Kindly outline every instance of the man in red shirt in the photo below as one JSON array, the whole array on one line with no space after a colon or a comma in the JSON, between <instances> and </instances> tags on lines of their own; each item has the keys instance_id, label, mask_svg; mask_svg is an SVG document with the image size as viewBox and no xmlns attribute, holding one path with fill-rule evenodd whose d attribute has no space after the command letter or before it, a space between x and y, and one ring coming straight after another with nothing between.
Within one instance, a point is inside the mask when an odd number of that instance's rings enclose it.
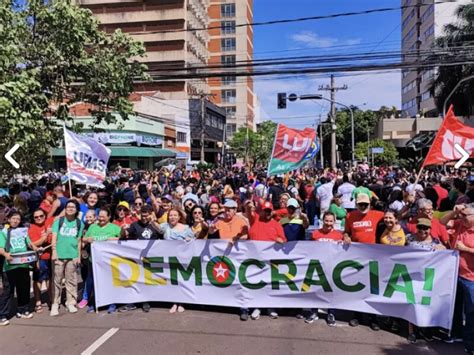
<instances>
[{"instance_id":1,"label":"man in red shirt","mask_svg":"<svg viewBox=\"0 0 474 355\"><path fill-rule=\"evenodd\" d=\"M52 300L52 290L50 286L50 281L52 273L51 262L51 249L47 248L42 254L38 263L33 272L33 287L35 299L35 311L38 313L42 312L41 292L41 288L44 283L48 293L50 301ZM33 223L29 226L28 234L32 243L38 247L46 247L51 244L52 234L51 228L54 221L54 217L46 218L46 211L39 209L33 213Z\"/></svg>"},{"instance_id":2,"label":"man in red shirt","mask_svg":"<svg viewBox=\"0 0 474 355\"><path fill-rule=\"evenodd\" d=\"M250 240L259 241L271 241L281 243L287 242L282 225L274 219L272 217L273 210L273 206L271 202L267 201L261 205L261 209L259 215L253 210L249 219L250 223L249 238Z\"/></svg>"},{"instance_id":3,"label":"man in red shirt","mask_svg":"<svg viewBox=\"0 0 474 355\"><path fill-rule=\"evenodd\" d=\"M453 227L454 231L450 238L450 247L459 251L459 274L452 333L455 338L460 336L461 332L463 319L462 314L464 305L465 323L462 334L466 351L470 354L474 353L474 205L459 205L455 206L454 210L441 218L441 223L445 224L454 219Z\"/></svg>"},{"instance_id":4,"label":"man in red shirt","mask_svg":"<svg viewBox=\"0 0 474 355\"><path fill-rule=\"evenodd\" d=\"M368 195L363 193L357 194L356 203L357 210L351 212L346 219L344 236L344 240L346 243L355 242L371 244L375 244L376 240L376 231L378 223L383 219L384 213L380 211L370 210L370 199Z\"/></svg>"},{"instance_id":5,"label":"man in red shirt","mask_svg":"<svg viewBox=\"0 0 474 355\"><path fill-rule=\"evenodd\" d=\"M370 199L368 195L363 193L358 193L356 200L356 210L350 213L346 219L344 235L344 243L349 244L353 241L356 242L370 244L375 244L376 240L376 232L378 223L383 220L384 214L383 212L370 209ZM375 315L369 313L370 328L375 331L381 330ZM363 314L355 311L355 317L349 321L349 325L354 327L358 326L363 315Z\"/></svg>"},{"instance_id":6,"label":"man in red shirt","mask_svg":"<svg viewBox=\"0 0 474 355\"><path fill-rule=\"evenodd\" d=\"M249 218L250 226L249 235L249 239L253 241L265 241L283 243L287 242L283 228L281 224L272 218L273 206L271 202L267 201L261 205L260 213L258 215L255 210L251 211ZM251 313L251 318L255 320L260 318L261 311L257 308ZM273 309L268 309L267 311L270 318L274 319L278 318L277 312Z\"/></svg>"},{"instance_id":7,"label":"man in red shirt","mask_svg":"<svg viewBox=\"0 0 474 355\"><path fill-rule=\"evenodd\" d=\"M417 223L419 218L426 218L431 220L431 236L436 239L440 240L446 247L448 244L448 234L445 226L441 224L439 220L433 217L433 205L431 201L425 198L420 198L417 203L418 209L418 215L410 219L407 225L409 232L416 235L417 227Z\"/></svg>"},{"instance_id":8,"label":"man in red shirt","mask_svg":"<svg viewBox=\"0 0 474 355\"><path fill-rule=\"evenodd\" d=\"M439 208L442 200L449 197L448 196L449 192L444 188L441 186L437 178L432 176L431 181L433 184L433 188L436 192L438 196L437 205L436 207Z\"/></svg>"}]
</instances>

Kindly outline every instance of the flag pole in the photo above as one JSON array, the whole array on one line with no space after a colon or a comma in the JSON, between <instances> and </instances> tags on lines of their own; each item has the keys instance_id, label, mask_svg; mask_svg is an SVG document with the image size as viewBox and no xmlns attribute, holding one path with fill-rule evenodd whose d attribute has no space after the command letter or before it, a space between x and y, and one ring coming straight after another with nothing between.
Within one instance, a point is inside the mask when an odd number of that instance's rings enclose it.
<instances>
[{"instance_id":1,"label":"flag pole","mask_svg":"<svg viewBox=\"0 0 474 355\"><path fill-rule=\"evenodd\" d=\"M64 140L64 144L66 155L66 160L67 172L69 191L69 196L70 200L73 196L72 193L72 189L71 176L69 166L67 159L66 142L66 138L65 140L66 134L66 128L65 121L63 126Z\"/></svg>"},{"instance_id":2,"label":"flag pole","mask_svg":"<svg viewBox=\"0 0 474 355\"><path fill-rule=\"evenodd\" d=\"M272 151L269 161L267 171L267 177L270 177L270 168L273 157L274 152L276 144L278 137L278 135L280 124L279 122L277 125L275 137L273 144Z\"/></svg>"}]
</instances>

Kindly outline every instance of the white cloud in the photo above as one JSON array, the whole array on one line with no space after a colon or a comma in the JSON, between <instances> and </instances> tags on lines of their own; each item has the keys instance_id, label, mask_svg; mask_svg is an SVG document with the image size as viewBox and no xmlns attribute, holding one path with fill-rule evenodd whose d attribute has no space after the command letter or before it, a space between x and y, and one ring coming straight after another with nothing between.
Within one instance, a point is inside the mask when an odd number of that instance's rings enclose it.
<instances>
[{"instance_id":1,"label":"white cloud","mask_svg":"<svg viewBox=\"0 0 474 355\"><path fill-rule=\"evenodd\" d=\"M320 36L314 32L305 30L306 31L301 31L290 36L290 39L298 43L306 46L310 48L327 48L336 45L353 45L358 44L362 41L359 39L355 39L341 40L337 38L329 37L324 37Z\"/></svg>"}]
</instances>

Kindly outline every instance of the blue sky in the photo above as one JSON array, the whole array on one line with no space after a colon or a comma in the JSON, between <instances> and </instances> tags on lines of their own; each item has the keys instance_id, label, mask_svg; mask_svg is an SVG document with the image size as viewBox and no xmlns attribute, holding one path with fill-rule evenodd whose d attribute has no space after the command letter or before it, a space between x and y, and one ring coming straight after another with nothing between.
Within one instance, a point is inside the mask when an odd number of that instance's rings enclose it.
<instances>
[{"instance_id":1,"label":"blue sky","mask_svg":"<svg viewBox=\"0 0 474 355\"><path fill-rule=\"evenodd\" d=\"M388 12L319 20L254 27L254 56L259 59L273 57L358 53L376 51L400 51L401 12L397 10ZM321 93L328 97L328 92L317 91L319 86L329 84L329 74L322 76L300 76L283 79L265 77L255 79L255 90L261 102L262 119L272 119L278 122L284 122L296 128L302 128L321 115L325 119L330 104L323 101L312 102L310 101L289 103L287 110L276 110L276 97L278 92L302 94ZM254 4L254 22L281 19L317 16L379 8L400 6L400 0L255 0ZM356 105L365 109L377 109L383 105L400 107L400 71L392 71L384 73L361 73L336 77L336 86L348 84L348 90L338 92L337 100L348 105Z\"/></svg>"}]
</instances>

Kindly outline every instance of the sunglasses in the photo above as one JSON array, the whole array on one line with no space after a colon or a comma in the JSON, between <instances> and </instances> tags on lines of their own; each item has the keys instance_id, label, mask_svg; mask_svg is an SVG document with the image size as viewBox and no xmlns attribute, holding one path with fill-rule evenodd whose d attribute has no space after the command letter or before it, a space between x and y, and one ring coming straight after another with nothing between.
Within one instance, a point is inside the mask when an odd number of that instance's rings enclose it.
<instances>
[{"instance_id":1,"label":"sunglasses","mask_svg":"<svg viewBox=\"0 0 474 355\"><path fill-rule=\"evenodd\" d=\"M366 207L370 204L366 203L358 203L357 206L364 207Z\"/></svg>"},{"instance_id":2,"label":"sunglasses","mask_svg":"<svg viewBox=\"0 0 474 355\"><path fill-rule=\"evenodd\" d=\"M144 204L140 202L139 203L135 203L136 206L141 206Z\"/></svg>"},{"instance_id":3,"label":"sunglasses","mask_svg":"<svg viewBox=\"0 0 474 355\"><path fill-rule=\"evenodd\" d=\"M118 212L123 211L127 211L127 209L125 208L118 208L117 210Z\"/></svg>"},{"instance_id":4,"label":"sunglasses","mask_svg":"<svg viewBox=\"0 0 474 355\"><path fill-rule=\"evenodd\" d=\"M38 215L34 216L34 219L38 219L45 218L45 215Z\"/></svg>"},{"instance_id":5,"label":"sunglasses","mask_svg":"<svg viewBox=\"0 0 474 355\"><path fill-rule=\"evenodd\" d=\"M430 229L430 227L425 226L421 225L416 227L418 228L417 229L421 230L426 231Z\"/></svg>"},{"instance_id":6,"label":"sunglasses","mask_svg":"<svg viewBox=\"0 0 474 355\"><path fill-rule=\"evenodd\" d=\"M203 212L199 211L195 211L195 212L192 213L195 214L201 214L202 216Z\"/></svg>"}]
</instances>

